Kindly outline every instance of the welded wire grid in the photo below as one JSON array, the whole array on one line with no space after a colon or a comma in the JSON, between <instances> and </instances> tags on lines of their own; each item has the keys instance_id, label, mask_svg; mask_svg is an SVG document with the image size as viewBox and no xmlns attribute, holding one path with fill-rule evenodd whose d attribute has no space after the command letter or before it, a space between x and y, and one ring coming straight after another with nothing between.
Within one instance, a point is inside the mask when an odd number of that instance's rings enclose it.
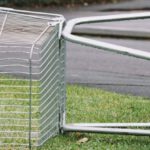
<instances>
[{"instance_id":1,"label":"welded wire grid","mask_svg":"<svg viewBox=\"0 0 150 150\"><path fill-rule=\"evenodd\" d=\"M59 56L59 26L63 21L63 17L54 15L52 14L50 15L42 13L36 13L25 11L18 11L14 10L0 9L0 149L27 149L36 146L40 146L48 139L52 136L56 135L59 131L59 97L60 99L59 90L60 90L59 86L60 76L59 65L60 61Z\"/></svg>"}]
</instances>

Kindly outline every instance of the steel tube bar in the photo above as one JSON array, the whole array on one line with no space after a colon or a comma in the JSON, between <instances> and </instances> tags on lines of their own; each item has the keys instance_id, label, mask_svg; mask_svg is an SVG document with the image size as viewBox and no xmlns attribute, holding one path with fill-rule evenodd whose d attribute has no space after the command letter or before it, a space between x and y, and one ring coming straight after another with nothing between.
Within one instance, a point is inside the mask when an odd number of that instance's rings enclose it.
<instances>
[{"instance_id":1,"label":"steel tube bar","mask_svg":"<svg viewBox=\"0 0 150 150\"><path fill-rule=\"evenodd\" d=\"M64 132L84 132L95 133L116 134L132 135L137 135L146 136L150 136L150 130L134 129L127 129L111 128L104 128L88 127L75 126L69 125L64 125L63 128Z\"/></svg>"},{"instance_id":2,"label":"steel tube bar","mask_svg":"<svg viewBox=\"0 0 150 150\"><path fill-rule=\"evenodd\" d=\"M62 34L65 40L66 40L79 44L86 45L88 46L97 48L109 51L114 51L112 52L120 53L126 55L132 56L143 59L147 59L150 60L150 53L141 50L130 48L125 47L123 46L119 46L117 45L104 42L91 39L74 35L71 34L73 29L76 25L88 23L100 22L104 22L117 21L130 20L143 19L150 18L150 12L143 12L141 13L121 14L117 15L103 16L92 17L88 17L73 19L69 21L68 22L65 27Z\"/></svg>"},{"instance_id":3,"label":"steel tube bar","mask_svg":"<svg viewBox=\"0 0 150 150\"><path fill-rule=\"evenodd\" d=\"M73 19L69 21L68 22L65 27L62 34L64 39L71 42L79 44L97 48L118 53L135 57L147 60L150 60L150 53L141 50L130 48L125 47L100 41L78 36L79 35L73 35L72 32L73 29L76 25L88 23L103 22L121 21L126 20L133 20L150 18L150 12L141 12L143 13L138 13L124 14L105 16L89 17L79 18ZM150 123L84 123L70 124L66 124L65 121L62 128L64 132L88 132L101 133L118 134L137 135L150 135L150 130L138 129L122 129L120 128L133 127L150 127Z\"/></svg>"},{"instance_id":4,"label":"steel tube bar","mask_svg":"<svg viewBox=\"0 0 150 150\"><path fill-rule=\"evenodd\" d=\"M73 126L77 127L75 126L86 127L97 127L95 128L104 127L124 127L122 128L131 127L150 127L150 123L74 123L72 124L66 124L69 125Z\"/></svg>"},{"instance_id":5,"label":"steel tube bar","mask_svg":"<svg viewBox=\"0 0 150 150\"><path fill-rule=\"evenodd\" d=\"M20 15L32 17L36 18L34 17L41 19L47 19L45 20L50 19L52 20L50 21L58 21L62 22L60 21L64 22L65 21L65 17L64 19L63 15L49 13L43 12L35 12L31 11L23 10L14 9L6 7L0 7L0 12L6 12L6 11L10 12L14 14L17 13L17 15Z\"/></svg>"}]
</instances>

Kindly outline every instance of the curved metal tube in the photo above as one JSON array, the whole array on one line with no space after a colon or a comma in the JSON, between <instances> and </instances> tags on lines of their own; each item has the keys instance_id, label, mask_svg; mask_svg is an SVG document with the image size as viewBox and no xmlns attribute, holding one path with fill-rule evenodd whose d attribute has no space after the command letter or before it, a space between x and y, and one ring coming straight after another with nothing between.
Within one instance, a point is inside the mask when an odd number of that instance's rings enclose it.
<instances>
[{"instance_id":1,"label":"curved metal tube","mask_svg":"<svg viewBox=\"0 0 150 150\"><path fill-rule=\"evenodd\" d=\"M150 52L147 52L131 48L129 48L122 46L117 45L104 42L91 39L74 35L72 33L73 28L77 25L82 24L88 23L103 22L121 21L126 20L130 20L143 19L150 18L150 12L144 12L140 13L122 14L116 15L102 16L90 17L86 17L73 19L69 21L68 22L65 27L63 31L62 35L65 39L66 40L76 43L93 47L109 51L114 51L112 52L120 53L126 55L133 56L139 58L146 59L150 60Z\"/></svg>"},{"instance_id":2,"label":"curved metal tube","mask_svg":"<svg viewBox=\"0 0 150 150\"><path fill-rule=\"evenodd\" d=\"M94 40L88 38L82 37L75 35L72 34L72 31L75 26L81 24L99 22L106 22L117 21L128 20L143 19L150 18L150 12L146 12L142 13L123 14L119 15L104 16L96 17L89 17L79 18L68 21L63 31L62 35L65 39L66 40L79 44L85 45L101 49L118 53L126 55L133 56L138 58L150 60L150 52L146 52L139 50L125 47L100 41ZM75 124L65 124L64 122L63 128L64 132L78 132L76 131L85 132L90 132L103 133L122 134L141 135L150 135L150 130L132 129L120 129L120 127L136 127L134 126L141 127L149 127L150 123L105 123L89 124L85 123Z\"/></svg>"}]
</instances>

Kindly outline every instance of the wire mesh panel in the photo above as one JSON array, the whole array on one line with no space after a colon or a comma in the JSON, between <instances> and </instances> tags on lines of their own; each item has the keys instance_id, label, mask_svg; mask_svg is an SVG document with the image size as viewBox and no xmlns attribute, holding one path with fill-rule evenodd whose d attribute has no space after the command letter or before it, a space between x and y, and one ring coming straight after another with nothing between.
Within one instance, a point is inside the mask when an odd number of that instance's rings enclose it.
<instances>
[{"instance_id":1,"label":"wire mesh panel","mask_svg":"<svg viewBox=\"0 0 150 150\"><path fill-rule=\"evenodd\" d=\"M59 132L60 118L59 114L60 110L60 102L62 94L60 96L60 86L63 79L60 74L60 66L63 70L65 64L61 65L61 58L64 52L60 45L59 35L60 35L59 31L60 27L64 20L62 16L52 14L36 13L25 11L21 11L6 9L1 9L0 12L0 149L18 149L29 148L42 145L45 141Z\"/></svg>"}]
</instances>

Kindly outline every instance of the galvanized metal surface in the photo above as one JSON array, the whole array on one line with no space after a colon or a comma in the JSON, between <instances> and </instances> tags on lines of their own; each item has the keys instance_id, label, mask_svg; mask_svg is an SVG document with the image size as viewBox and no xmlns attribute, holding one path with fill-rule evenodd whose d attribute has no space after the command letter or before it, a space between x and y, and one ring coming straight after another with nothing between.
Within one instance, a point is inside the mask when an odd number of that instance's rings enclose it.
<instances>
[{"instance_id":1,"label":"galvanized metal surface","mask_svg":"<svg viewBox=\"0 0 150 150\"><path fill-rule=\"evenodd\" d=\"M39 145L41 145L49 138L57 134L58 134L59 130L59 48L58 29L58 25L54 30L50 38L49 36L46 42L43 46L40 56L41 57L40 62L41 65L40 66L40 92L41 97L40 107L41 118L40 119L40 136Z\"/></svg>"},{"instance_id":2,"label":"galvanized metal surface","mask_svg":"<svg viewBox=\"0 0 150 150\"><path fill-rule=\"evenodd\" d=\"M59 72L60 78L59 77L60 81L60 90L59 95L60 93L59 97L60 95L60 105L59 103L60 109L60 127L59 125L60 131L63 127L63 125L66 119L64 115L65 115L66 111L66 41L63 39L61 39L59 44L60 48L59 57L60 55L60 66L59 64L60 68L59 67L60 74Z\"/></svg>"},{"instance_id":3,"label":"galvanized metal surface","mask_svg":"<svg viewBox=\"0 0 150 150\"><path fill-rule=\"evenodd\" d=\"M150 123L137 123L131 122L133 123L83 123L69 124L67 124L73 126L88 127L121 127L119 128L124 127L122 128L131 127L149 127L150 125Z\"/></svg>"},{"instance_id":4,"label":"galvanized metal surface","mask_svg":"<svg viewBox=\"0 0 150 150\"><path fill-rule=\"evenodd\" d=\"M135 135L148 136L150 135L150 130L134 129L128 129L112 128L103 128L99 127L99 128L94 127L78 126L65 125L64 127L64 131L67 132L83 132L96 133L115 134L131 135Z\"/></svg>"},{"instance_id":5,"label":"galvanized metal surface","mask_svg":"<svg viewBox=\"0 0 150 150\"><path fill-rule=\"evenodd\" d=\"M64 54L63 50L60 57L60 48L63 49L63 45L62 43L62 48L59 46L60 42L59 36L60 28L65 19L61 15L24 11L4 8L0 8L0 13L0 82L0 149L26 149L26 148L30 149L35 146L40 146L51 137L59 133L60 119L60 102L65 97L60 94L60 86L63 87L64 84L60 85L60 79L63 84L64 80L60 74L60 65L64 69ZM62 64L59 63L62 59Z\"/></svg>"},{"instance_id":6,"label":"galvanized metal surface","mask_svg":"<svg viewBox=\"0 0 150 150\"><path fill-rule=\"evenodd\" d=\"M85 45L97 48L109 51L111 51L122 54L137 57L137 58L148 59L149 61L150 57L150 53L149 52L145 52L140 50L129 48L108 43L94 40L88 38L82 37L75 35L73 35L71 34L74 27L75 26L81 24L89 23L102 22L120 21L126 20L130 20L143 19L150 18L150 12L145 12L143 13L137 13L114 15L107 16L93 17L89 17L79 18L73 19L69 21L68 22L65 27L63 33L62 33L64 38L69 41L76 43Z\"/></svg>"},{"instance_id":7,"label":"galvanized metal surface","mask_svg":"<svg viewBox=\"0 0 150 150\"><path fill-rule=\"evenodd\" d=\"M142 13L139 13L115 15L105 16L95 17L91 17L77 18L69 21L66 25L62 34L65 39L71 42L79 44L97 48L118 53L125 55L127 55L147 60L150 60L150 53L148 52L130 48L125 47L112 44L104 42L98 41L72 34L72 31L75 26L81 24L89 23L102 22L121 21L126 20L130 20L143 19L150 18L150 12L146 12ZM144 127L148 128L150 127L150 123L137 123L133 122L135 123L78 123L64 124L63 128L65 133L66 132L78 132L76 131L83 132L90 132L103 133L118 134L122 134L141 135L150 135L150 130L145 129L121 129L119 128ZM85 96L86 99L90 99L88 98ZM73 97L76 98L77 100L77 97Z\"/></svg>"}]
</instances>

